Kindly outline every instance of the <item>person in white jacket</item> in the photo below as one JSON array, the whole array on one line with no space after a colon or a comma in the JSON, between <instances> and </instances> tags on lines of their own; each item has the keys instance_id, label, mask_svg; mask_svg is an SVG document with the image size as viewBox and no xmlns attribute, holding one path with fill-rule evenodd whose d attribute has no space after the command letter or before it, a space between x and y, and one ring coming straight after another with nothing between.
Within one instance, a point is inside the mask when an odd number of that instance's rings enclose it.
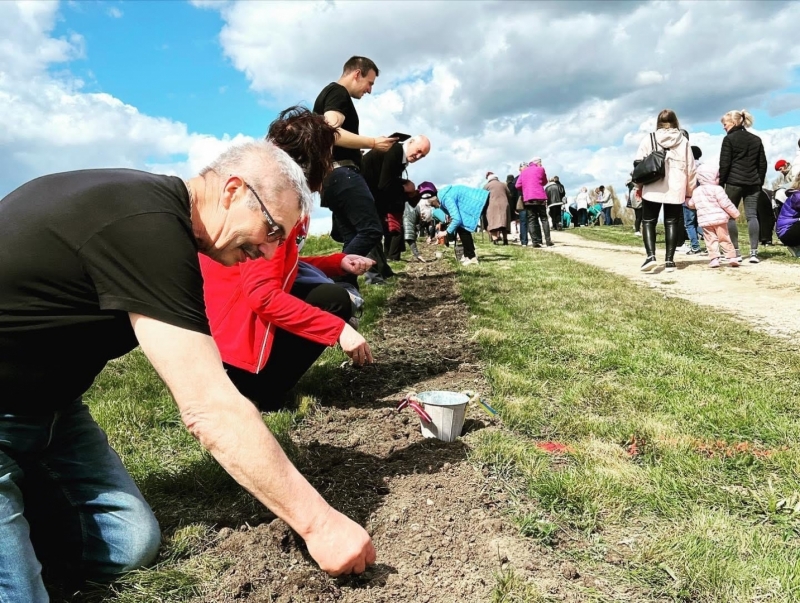
<instances>
[{"instance_id":1,"label":"person in white jacket","mask_svg":"<svg viewBox=\"0 0 800 603\"><path fill-rule=\"evenodd\" d=\"M588 207L590 199L587 187L582 187L577 195L575 199L577 210L577 225L578 227L587 225L587 219Z\"/></svg>"},{"instance_id":2,"label":"person in white jacket","mask_svg":"<svg viewBox=\"0 0 800 603\"><path fill-rule=\"evenodd\" d=\"M642 271L649 272L657 266L655 247L656 237L656 224L663 205L666 244L665 271L670 272L675 270L674 255L679 237L679 228L683 205L686 198L690 197L696 185L696 170L693 156L687 138L681 133L678 119L673 110L665 109L658 114L655 135L656 145L666 151L665 162L665 175L663 179L644 185L637 185L636 194L642 198L643 215L642 222L642 236L647 257L641 267ZM634 163L645 158L654 151L649 133L641 142L637 151Z\"/></svg>"}]
</instances>

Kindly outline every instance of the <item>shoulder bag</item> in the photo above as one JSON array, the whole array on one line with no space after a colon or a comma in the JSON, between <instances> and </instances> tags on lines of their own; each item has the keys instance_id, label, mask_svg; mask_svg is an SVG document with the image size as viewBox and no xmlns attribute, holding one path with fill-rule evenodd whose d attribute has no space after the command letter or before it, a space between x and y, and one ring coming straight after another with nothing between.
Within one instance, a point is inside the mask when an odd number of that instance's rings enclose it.
<instances>
[{"instance_id":1,"label":"shoulder bag","mask_svg":"<svg viewBox=\"0 0 800 603\"><path fill-rule=\"evenodd\" d=\"M661 180L665 177L665 169L666 151L657 144L654 132L650 134L652 149L651 153L642 159L634 162L634 168L632 174L632 181L637 184L646 185Z\"/></svg>"}]
</instances>

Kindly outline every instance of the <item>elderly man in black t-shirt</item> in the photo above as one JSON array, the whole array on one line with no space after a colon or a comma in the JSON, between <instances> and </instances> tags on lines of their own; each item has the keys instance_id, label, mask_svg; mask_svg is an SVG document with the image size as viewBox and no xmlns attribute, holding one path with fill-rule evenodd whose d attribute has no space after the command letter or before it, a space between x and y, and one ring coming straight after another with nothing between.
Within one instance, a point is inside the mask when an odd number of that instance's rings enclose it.
<instances>
[{"instance_id":1,"label":"elderly man in black t-shirt","mask_svg":"<svg viewBox=\"0 0 800 603\"><path fill-rule=\"evenodd\" d=\"M398 139L385 137L370 137L359 135L359 119L352 98L359 99L371 91L379 72L374 62L365 57L353 56L345 64L339 81L328 84L319 94L313 108L315 113L323 115L328 123L337 129L338 137L333 151L334 159L334 169L324 182L321 205L331 210L333 215L333 229L341 238L344 253L367 256L379 242L384 234L372 194L360 174L361 162L361 149L374 149L386 152Z\"/></svg>"},{"instance_id":2,"label":"elderly man in black t-shirt","mask_svg":"<svg viewBox=\"0 0 800 603\"><path fill-rule=\"evenodd\" d=\"M256 407L239 393L225 374L206 319L198 251L228 265L259 257L269 257L313 203L300 167L267 140L233 147L190 181L130 170L90 170L49 175L29 182L0 200L0 431L0 601L48 601L42 581L40 560L70 577L103 581L154 560L160 541L158 525L151 510L80 399L107 362L139 345L172 392L187 428L239 483L304 537L311 555L331 574L362 571L376 557L369 537L363 528L331 508L292 465L265 426Z\"/></svg>"}]
</instances>

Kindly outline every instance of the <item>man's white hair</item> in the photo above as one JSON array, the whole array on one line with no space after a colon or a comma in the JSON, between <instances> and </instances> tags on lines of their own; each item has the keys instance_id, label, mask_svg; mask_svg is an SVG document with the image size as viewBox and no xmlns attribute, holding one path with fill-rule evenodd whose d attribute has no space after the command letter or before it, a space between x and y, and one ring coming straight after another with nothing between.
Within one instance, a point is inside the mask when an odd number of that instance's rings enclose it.
<instances>
[{"instance_id":1,"label":"man's white hair","mask_svg":"<svg viewBox=\"0 0 800 603\"><path fill-rule=\"evenodd\" d=\"M234 175L241 177L254 188L266 206L270 208L270 200L286 190L291 190L297 197L302 219L313 211L313 199L304 174L301 168L289 155L267 140L257 140L232 146L224 152L200 172L201 177L212 171L222 178ZM256 199L250 196L247 206L254 210L260 208Z\"/></svg>"}]
</instances>

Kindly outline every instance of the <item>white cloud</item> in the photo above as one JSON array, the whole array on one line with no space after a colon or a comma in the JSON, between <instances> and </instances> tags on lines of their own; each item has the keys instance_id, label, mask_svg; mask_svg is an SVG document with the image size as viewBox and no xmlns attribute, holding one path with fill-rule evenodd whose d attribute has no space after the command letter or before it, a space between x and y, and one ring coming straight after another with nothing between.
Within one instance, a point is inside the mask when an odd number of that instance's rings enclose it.
<instances>
[{"instance_id":1,"label":"white cloud","mask_svg":"<svg viewBox=\"0 0 800 603\"><path fill-rule=\"evenodd\" d=\"M520 160L542 155L550 173L557 173L573 188L594 182L623 183L640 139L665 105L674 108L689 131L693 124L712 122L731 107L763 108L791 82L792 70L800 67L800 43L795 42L794 24L800 21L800 2L771 3L769 11L759 3L723 2L550 2L518 3L429 1L424 3L319 1L315 2L229 2L216 8L226 23L219 36L225 55L249 78L252 88L288 104L302 98L310 105L323 85L337 78L344 60L353 54L364 54L375 60L381 70L373 95L357 102L362 132L370 136L399 131L428 133L433 142L432 155L409 169L413 180L477 182L486 171L514 173ZM770 157L791 152L791 131L762 132ZM708 146L707 155L718 154L721 135L696 137ZM793 96L771 101L775 111L796 105Z\"/></svg>"},{"instance_id":2,"label":"white cloud","mask_svg":"<svg viewBox=\"0 0 800 603\"><path fill-rule=\"evenodd\" d=\"M107 10L107 14L111 17L117 19L121 18L123 15L123 11L117 7L111 7Z\"/></svg>"},{"instance_id":3,"label":"white cloud","mask_svg":"<svg viewBox=\"0 0 800 603\"><path fill-rule=\"evenodd\" d=\"M430 156L409 169L412 180L475 184L487 170L515 174L520 160L542 155L549 174L559 174L571 191L584 184L623 184L636 147L664 105L675 109L686 127L715 121L729 108L762 108L777 116L800 108L797 94L787 90L800 64L800 47L791 28L800 20L800 3L688 2L474 2L467 4L451 2L196 2L196 6L219 12L225 23L219 35L224 53L271 105L313 101L320 88L338 77L343 61L354 53L372 57L382 69L373 94L357 102L363 134L383 135L396 131L428 134L434 146ZM59 6L51 2L1 2L0 7L0 155L5 169L0 173L0 192L43 173L87 167L124 166L188 176L204 165L225 146L244 138L240 134L220 139L188 131L186 125L165 117L151 116L106 93L89 93L67 72L54 77L49 69L87 55L82 35L53 36ZM794 157L800 129L753 130L763 138L770 160ZM718 155L723 133L720 128L712 134L697 132L691 136L710 162ZM316 232L330 224L328 210L316 210L313 227ZM217 92L231 94L224 84Z\"/></svg>"},{"instance_id":4,"label":"white cloud","mask_svg":"<svg viewBox=\"0 0 800 603\"><path fill-rule=\"evenodd\" d=\"M225 146L242 139L241 135L221 140L208 136L188 132L186 125L164 117L149 116L110 94L83 92L83 82L61 70L57 77L49 74L48 67L85 56L84 39L78 34L56 39L51 34L58 17L58 4L51 2L2 2L0 6L0 141L0 155L4 168L0 173L0 196L26 181L43 174L74 169L104 167L126 167L166 172L187 177L213 158Z\"/></svg>"},{"instance_id":5,"label":"white cloud","mask_svg":"<svg viewBox=\"0 0 800 603\"><path fill-rule=\"evenodd\" d=\"M652 84L656 84L660 83L664 81L668 78L668 75L665 75L657 71L652 70L648 71L641 71L637 74L636 79L637 84L644 86Z\"/></svg>"}]
</instances>

